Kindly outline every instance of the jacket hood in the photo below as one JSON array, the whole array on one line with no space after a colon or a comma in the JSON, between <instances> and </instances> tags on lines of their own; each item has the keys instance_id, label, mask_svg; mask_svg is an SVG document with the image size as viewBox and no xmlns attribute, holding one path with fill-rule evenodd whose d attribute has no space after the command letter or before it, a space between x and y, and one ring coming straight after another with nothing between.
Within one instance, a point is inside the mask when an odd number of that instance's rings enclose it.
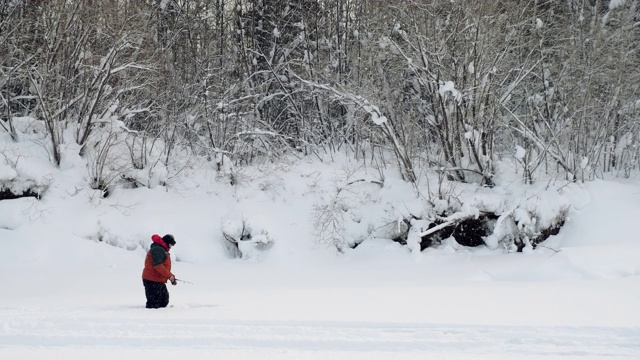
<instances>
[{"instance_id":1,"label":"jacket hood","mask_svg":"<svg viewBox=\"0 0 640 360\"><path fill-rule=\"evenodd\" d=\"M164 241L162 237L157 234L155 234L151 236L153 243L155 243L161 246L167 251L169 251L169 249L167 245Z\"/></svg>"}]
</instances>

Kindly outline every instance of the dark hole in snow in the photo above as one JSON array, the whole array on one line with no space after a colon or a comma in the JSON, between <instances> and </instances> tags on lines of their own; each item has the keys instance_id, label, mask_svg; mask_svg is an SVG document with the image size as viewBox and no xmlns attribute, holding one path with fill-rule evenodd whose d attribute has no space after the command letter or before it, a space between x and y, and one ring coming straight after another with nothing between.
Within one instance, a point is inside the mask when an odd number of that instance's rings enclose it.
<instances>
[{"instance_id":1,"label":"dark hole in snow","mask_svg":"<svg viewBox=\"0 0 640 360\"><path fill-rule=\"evenodd\" d=\"M470 247L475 247L485 245L483 238L489 235L493 232L495 222L499 217L492 213L483 213L476 219L473 218L464 220L456 224L453 224L428 235L422 237L420 245L422 250L435 245L439 244L446 239L453 236L460 245ZM407 244L408 231L392 240L403 245ZM429 225L427 229L431 229L445 222L441 220L436 220ZM405 219L405 223L409 224L409 221Z\"/></svg>"},{"instance_id":2,"label":"dark hole in snow","mask_svg":"<svg viewBox=\"0 0 640 360\"><path fill-rule=\"evenodd\" d=\"M563 220L543 230L536 236L530 239L530 243L534 249L541 243L543 242L551 236L558 234L565 222L564 220ZM517 247L517 252L522 252L526 244L522 239L516 239L514 242Z\"/></svg>"},{"instance_id":3,"label":"dark hole in snow","mask_svg":"<svg viewBox=\"0 0 640 360\"><path fill-rule=\"evenodd\" d=\"M449 226L426 236L423 236L420 243L421 251L433 245L439 244L442 240L446 239L452 235L454 231L454 226ZM428 229L431 229L443 223L443 221L437 220L428 226Z\"/></svg>"},{"instance_id":4,"label":"dark hole in snow","mask_svg":"<svg viewBox=\"0 0 640 360\"><path fill-rule=\"evenodd\" d=\"M406 245L407 243L408 230L410 227L410 221L407 219L403 219L402 221L406 224L407 228L407 231L403 233L392 239L393 241L401 244L402 245Z\"/></svg>"},{"instance_id":5,"label":"dark hole in snow","mask_svg":"<svg viewBox=\"0 0 640 360\"><path fill-rule=\"evenodd\" d=\"M28 189L25 191L21 193L15 193L11 191L8 189L3 189L1 190L0 191L0 201L3 200L15 199L19 198L28 197L34 197L38 199L40 199L41 193L36 190L32 189Z\"/></svg>"},{"instance_id":6,"label":"dark hole in snow","mask_svg":"<svg viewBox=\"0 0 640 360\"><path fill-rule=\"evenodd\" d=\"M476 247L486 244L482 238L492 234L495 221L499 218L495 214L489 213L485 214L481 215L476 219L468 219L458 224L453 230L451 236L453 236L460 245L471 247Z\"/></svg>"},{"instance_id":7,"label":"dark hole in snow","mask_svg":"<svg viewBox=\"0 0 640 360\"><path fill-rule=\"evenodd\" d=\"M358 248L357 247L364 242L364 239L357 241L352 244L351 244L348 246L352 249Z\"/></svg>"}]
</instances>

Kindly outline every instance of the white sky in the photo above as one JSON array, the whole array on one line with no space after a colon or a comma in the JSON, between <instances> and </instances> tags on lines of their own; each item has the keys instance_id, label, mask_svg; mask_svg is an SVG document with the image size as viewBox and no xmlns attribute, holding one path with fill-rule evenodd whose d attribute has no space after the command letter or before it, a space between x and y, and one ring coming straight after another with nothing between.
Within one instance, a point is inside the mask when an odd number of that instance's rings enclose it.
<instances>
[{"instance_id":1,"label":"white sky","mask_svg":"<svg viewBox=\"0 0 640 360\"><path fill-rule=\"evenodd\" d=\"M376 179L377 171L364 171L346 159L324 164L315 160L289 161L265 167L242 169L237 186L232 186L205 165L186 170L169 180L169 186L118 191L103 200L86 185L87 172L81 159L68 157L61 170L50 168L39 149L0 140L3 149L16 146L25 156L15 172L21 177L53 182L42 200L24 199L0 201L0 272L4 275L0 292L0 359L266 359L568 359L640 359L640 248L637 225L640 214L640 187L636 181L600 181L545 190L547 183L531 187L520 186L517 175L504 172L497 188L490 193L459 186L451 190L492 207L508 206L503 198L540 199L536 206L544 216L568 200L572 205L569 220L560 233L535 250L508 254L501 248L463 248L450 239L442 245L417 253L389 240L369 238L357 248L339 256L316 242L312 214L313 204L326 203L334 192L334 184L346 184L344 174L354 172L352 179ZM348 188L341 200L350 208L344 230L355 240L383 215L393 221L406 212L419 212L421 201L413 191L389 173L382 188L364 181ZM174 274L193 283L170 287L172 307L160 310L144 310L144 293L140 277L146 248L153 233L172 233L178 242L172 253ZM274 243L267 252L251 252L248 259L231 259L224 250L221 229L242 219ZM0 165L5 183L16 175Z\"/></svg>"}]
</instances>

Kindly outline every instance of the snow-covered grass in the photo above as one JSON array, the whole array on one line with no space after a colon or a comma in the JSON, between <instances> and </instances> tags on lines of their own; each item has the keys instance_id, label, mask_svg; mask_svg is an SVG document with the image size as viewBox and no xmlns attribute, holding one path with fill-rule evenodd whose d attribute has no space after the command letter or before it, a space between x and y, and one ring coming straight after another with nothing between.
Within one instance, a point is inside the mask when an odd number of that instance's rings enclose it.
<instances>
[{"instance_id":1,"label":"snow-covered grass","mask_svg":"<svg viewBox=\"0 0 640 360\"><path fill-rule=\"evenodd\" d=\"M524 187L515 174L504 175L493 190L447 183L442 200L430 198L427 192L439 186L421 176L419 193L388 170L384 177L345 158L328 163L307 159L236 169L232 186L227 176L206 163L165 174L164 187L113 190L107 198L89 186L86 164L70 150L59 169L49 166L40 148L21 147L2 138L5 160L0 156L0 173L16 187L20 179L47 188L41 199L27 198L0 201L0 269L3 285L0 298L0 359L179 359L568 359L640 359L640 312L636 311L640 290L640 248L635 221L640 218L640 187L637 181L596 181L584 184L540 183ZM530 246L520 253L512 252L496 238L487 239L490 245L466 249L450 238L421 252L388 239L402 226L401 218L426 216L429 207L450 207L457 201L463 214L489 210L519 218L520 227L552 221L559 208L568 207L568 217L563 229L536 248ZM145 310L141 273L145 253L153 233L173 233L178 243L172 250L173 270L178 278L189 282L170 287L171 307L159 310ZM319 209L339 209L333 217L344 233L323 238L315 226ZM236 247L243 258L235 258L223 233L239 238L243 228L252 233L252 240ZM17 166L10 161L16 153L23 154Z\"/></svg>"}]
</instances>

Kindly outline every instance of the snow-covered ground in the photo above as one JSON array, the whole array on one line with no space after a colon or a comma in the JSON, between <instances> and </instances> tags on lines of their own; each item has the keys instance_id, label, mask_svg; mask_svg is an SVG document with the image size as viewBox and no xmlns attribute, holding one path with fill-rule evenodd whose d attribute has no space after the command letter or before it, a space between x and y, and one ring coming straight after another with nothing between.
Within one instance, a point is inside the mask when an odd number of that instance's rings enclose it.
<instances>
[{"instance_id":1,"label":"snow-covered ground","mask_svg":"<svg viewBox=\"0 0 640 360\"><path fill-rule=\"evenodd\" d=\"M464 248L451 241L418 253L389 240L369 238L356 248L339 255L314 242L310 208L327 192L319 184L318 176L329 171L326 165L306 163L266 172L244 173L245 180L235 187L204 175L197 181L186 177L166 188L118 190L104 200L86 186L85 169L70 165L50 171L51 186L41 201L27 198L0 201L0 272L3 276L0 294L0 359L465 359L640 359L640 243L637 230L640 219L640 186L637 182L601 181L567 186L563 191L573 201L569 219L561 231L538 248L519 253L506 253L504 249ZM163 310L144 309L144 293L140 277L146 247L153 233L173 233L178 243L172 251L174 274L187 282L170 288L172 306ZM224 250L221 230L240 216L266 231L274 246L247 259L232 259ZM385 195L398 199L412 193L389 178L385 186L398 192Z\"/></svg>"}]
</instances>

